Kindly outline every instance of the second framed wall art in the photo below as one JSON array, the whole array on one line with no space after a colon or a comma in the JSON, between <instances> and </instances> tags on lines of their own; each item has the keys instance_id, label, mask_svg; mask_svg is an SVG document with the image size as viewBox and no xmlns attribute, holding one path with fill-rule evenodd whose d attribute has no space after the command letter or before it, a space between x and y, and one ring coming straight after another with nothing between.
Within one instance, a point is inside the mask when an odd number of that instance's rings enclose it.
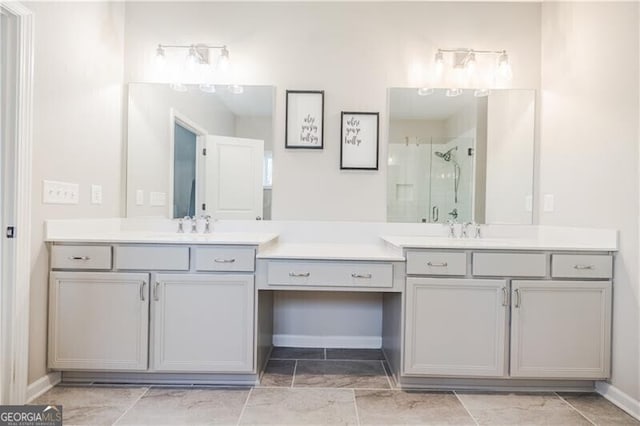
<instances>
[{"instance_id":1,"label":"second framed wall art","mask_svg":"<svg viewBox=\"0 0 640 426\"><path fill-rule=\"evenodd\" d=\"M343 112L341 114L341 139L340 162L340 169L347 170L378 170L379 126L379 113L375 112Z\"/></svg>"},{"instance_id":2,"label":"second framed wall art","mask_svg":"<svg viewBox=\"0 0 640 426\"><path fill-rule=\"evenodd\" d=\"M324 91L308 91L286 90L286 114L285 137L285 148L319 149L323 149L324 98Z\"/></svg>"}]
</instances>

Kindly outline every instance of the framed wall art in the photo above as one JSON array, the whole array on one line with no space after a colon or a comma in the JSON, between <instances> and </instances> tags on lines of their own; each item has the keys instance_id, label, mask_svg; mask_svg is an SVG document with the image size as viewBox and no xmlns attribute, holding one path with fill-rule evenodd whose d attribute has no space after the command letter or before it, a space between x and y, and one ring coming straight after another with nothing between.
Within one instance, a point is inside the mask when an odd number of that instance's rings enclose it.
<instances>
[{"instance_id":1,"label":"framed wall art","mask_svg":"<svg viewBox=\"0 0 640 426\"><path fill-rule=\"evenodd\" d=\"M319 149L323 149L324 96L324 91L308 91L286 90L286 114L285 137L285 148Z\"/></svg>"},{"instance_id":2,"label":"framed wall art","mask_svg":"<svg viewBox=\"0 0 640 426\"><path fill-rule=\"evenodd\" d=\"M347 170L378 170L379 127L379 113L375 112L343 112L341 114L341 140L340 163L340 169Z\"/></svg>"}]
</instances>

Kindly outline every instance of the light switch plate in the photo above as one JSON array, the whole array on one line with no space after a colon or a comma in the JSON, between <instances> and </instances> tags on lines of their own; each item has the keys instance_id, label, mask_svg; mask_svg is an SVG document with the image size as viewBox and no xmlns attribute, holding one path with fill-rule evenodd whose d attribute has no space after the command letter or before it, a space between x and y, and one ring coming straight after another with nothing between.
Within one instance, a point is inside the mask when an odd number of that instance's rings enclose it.
<instances>
[{"instance_id":1,"label":"light switch plate","mask_svg":"<svg viewBox=\"0 0 640 426\"><path fill-rule=\"evenodd\" d=\"M532 212L533 210L533 199L532 195L529 195L525 196L525 211L528 212Z\"/></svg>"},{"instance_id":2,"label":"light switch plate","mask_svg":"<svg viewBox=\"0 0 640 426\"><path fill-rule=\"evenodd\" d=\"M43 183L43 189L42 202L45 204L78 204L79 200L79 185L74 183L44 180Z\"/></svg>"},{"instance_id":3,"label":"light switch plate","mask_svg":"<svg viewBox=\"0 0 640 426\"><path fill-rule=\"evenodd\" d=\"M100 185L91 185L91 203L94 204L102 204L102 186Z\"/></svg>"},{"instance_id":4,"label":"light switch plate","mask_svg":"<svg viewBox=\"0 0 640 426\"><path fill-rule=\"evenodd\" d=\"M545 194L544 197L544 201L543 208L544 212L553 212L554 210L554 198L553 194Z\"/></svg>"},{"instance_id":5,"label":"light switch plate","mask_svg":"<svg viewBox=\"0 0 640 426\"><path fill-rule=\"evenodd\" d=\"M137 206L141 206L144 205L144 191L139 189L139 190L136 191L136 201L135 201Z\"/></svg>"},{"instance_id":6,"label":"light switch plate","mask_svg":"<svg viewBox=\"0 0 640 426\"><path fill-rule=\"evenodd\" d=\"M150 199L149 201L151 206L165 206L166 204L166 193L164 192L150 192Z\"/></svg>"}]
</instances>

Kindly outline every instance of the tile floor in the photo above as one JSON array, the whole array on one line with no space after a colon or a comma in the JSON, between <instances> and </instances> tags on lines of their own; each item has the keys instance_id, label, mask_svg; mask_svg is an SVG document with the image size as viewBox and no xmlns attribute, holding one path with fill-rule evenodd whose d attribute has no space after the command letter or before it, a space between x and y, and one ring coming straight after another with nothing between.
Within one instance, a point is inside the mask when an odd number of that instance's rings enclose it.
<instances>
[{"instance_id":1,"label":"tile floor","mask_svg":"<svg viewBox=\"0 0 640 426\"><path fill-rule=\"evenodd\" d=\"M596 394L552 393L536 393L520 394L504 393L403 391L396 389L386 371L385 362L379 350L275 348L259 385L253 388L227 388L200 386L136 386L96 385L76 386L64 384L57 386L35 400L32 404L63 404L64 425L193 425L216 424L233 425L242 424L307 425L333 424L350 425L398 425L402 424L443 425L640 425L638 421Z\"/></svg>"}]
</instances>

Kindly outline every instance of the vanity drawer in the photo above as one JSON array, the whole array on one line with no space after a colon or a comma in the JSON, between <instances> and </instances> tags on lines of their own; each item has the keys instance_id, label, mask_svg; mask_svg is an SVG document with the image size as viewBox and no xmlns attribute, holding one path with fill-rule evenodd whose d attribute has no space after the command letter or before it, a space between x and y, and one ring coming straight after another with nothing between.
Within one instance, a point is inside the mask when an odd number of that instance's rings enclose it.
<instances>
[{"instance_id":1,"label":"vanity drawer","mask_svg":"<svg viewBox=\"0 0 640 426\"><path fill-rule=\"evenodd\" d=\"M591 255L581 254L577 255L559 254L554 254L552 257L552 265L551 274L553 278L597 278L608 279L612 278L613 270L613 258L609 255Z\"/></svg>"},{"instance_id":2,"label":"vanity drawer","mask_svg":"<svg viewBox=\"0 0 640 426\"><path fill-rule=\"evenodd\" d=\"M51 247L51 269L71 269L94 270L106 270L111 269L112 261L112 253L111 246L93 246L55 245Z\"/></svg>"},{"instance_id":3,"label":"vanity drawer","mask_svg":"<svg viewBox=\"0 0 640 426\"><path fill-rule=\"evenodd\" d=\"M334 287L368 287L389 288L393 287L393 265L389 263L351 262L305 262L283 261L269 261L267 267L267 284L278 286L311 286Z\"/></svg>"},{"instance_id":4,"label":"vanity drawer","mask_svg":"<svg viewBox=\"0 0 640 426\"><path fill-rule=\"evenodd\" d=\"M462 252L444 252L414 251L409 250L406 254L406 273L412 275L441 275L462 276L466 275L466 253Z\"/></svg>"},{"instance_id":5,"label":"vanity drawer","mask_svg":"<svg viewBox=\"0 0 640 426\"><path fill-rule=\"evenodd\" d=\"M189 270L189 248L185 246L115 246L114 264L115 269L124 270L153 270L157 271L164 270L174 270L176 271Z\"/></svg>"},{"instance_id":6,"label":"vanity drawer","mask_svg":"<svg viewBox=\"0 0 640 426\"><path fill-rule=\"evenodd\" d=\"M546 255L542 253L473 253L473 276L495 276L518 277L546 277Z\"/></svg>"},{"instance_id":7,"label":"vanity drawer","mask_svg":"<svg viewBox=\"0 0 640 426\"><path fill-rule=\"evenodd\" d=\"M251 247L196 247L194 250L194 255L195 269L199 271L230 271L253 272L255 265L255 249Z\"/></svg>"}]
</instances>

